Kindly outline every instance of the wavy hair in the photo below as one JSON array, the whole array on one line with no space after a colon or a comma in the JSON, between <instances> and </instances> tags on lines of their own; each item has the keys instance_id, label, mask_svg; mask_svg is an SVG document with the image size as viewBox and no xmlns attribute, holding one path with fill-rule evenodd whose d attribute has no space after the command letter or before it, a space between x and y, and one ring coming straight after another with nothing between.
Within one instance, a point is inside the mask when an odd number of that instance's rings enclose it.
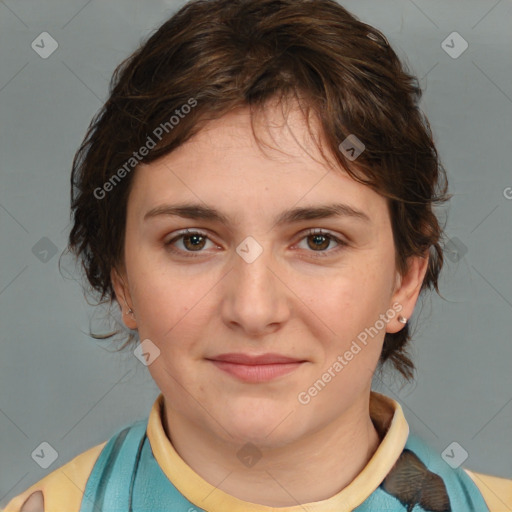
<instances>
[{"instance_id":1,"label":"wavy hair","mask_svg":"<svg viewBox=\"0 0 512 512\"><path fill-rule=\"evenodd\" d=\"M116 181L105 198L98 198L99 192L132 157L159 125L168 127L156 145L139 161L148 163L172 151L198 132L205 120L218 118L238 107L250 106L252 112L262 111L269 100L295 97L306 112L315 114L330 154L351 177L387 198L394 238L397 270L404 275L409 256L429 256L428 268L421 289L438 289L438 279L443 263L441 243L443 231L433 210L434 206L448 200L446 174L438 156L428 120L419 108L422 92L416 77L409 72L380 31L362 22L333 0L196 0L188 3L173 15L130 56L117 67L112 77L109 98L92 120L84 140L74 158L71 179L72 228L67 248L77 256L92 290L104 302L115 299L110 272L122 262L128 196L135 171L121 173L124 178ZM386 333L379 363L390 362L407 381L414 377L414 365L406 351L411 334L409 322L398 333ZM350 134L356 135L366 147L356 160L349 160L339 146ZM197 104L175 126L169 127L170 116L178 114L192 97ZM133 332L125 345L133 341Z\"/></svg>"}]
</instances>

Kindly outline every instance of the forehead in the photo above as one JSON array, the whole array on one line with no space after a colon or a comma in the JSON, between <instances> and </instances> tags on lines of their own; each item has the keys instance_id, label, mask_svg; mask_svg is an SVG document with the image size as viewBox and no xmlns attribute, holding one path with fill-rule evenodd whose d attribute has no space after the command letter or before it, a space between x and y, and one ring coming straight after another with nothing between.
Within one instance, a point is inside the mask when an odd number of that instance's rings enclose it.
<instances>
[{"instance_id":1,"label":"forehead","mask_svg":"<svg viewBox=\"0 0 512 512\"><path fill-rule=\"evenodd\" d=\"M314 117L309 117L310 129L302 111L297 105L273 104L251 116L250 108L241 108L205 124L198 133L171 153L147 165L138 166L130 200L138 210L153 208L164 202L172 203L185 201L213 205L218 209L234 207L238 216L243 209L248 214L272 210L275 218L279 208L315 204L332 204L342 202L366 212L368 216L377 218L387 213L385 200L371 189L355 181L331 159L326 160L317 145L322 143L318 122ZM323 152L329 158L328 151Z\"/></svg>"},{"instance_id":2,"label":"forehead","mask_svg":"<svg viewBox=\"0 0 512 512\"><path fill-rule=\"evenodd\" d=\"M311 112L308 120L297 102L281 102L268 102L264 108L252 110L247 107L241 107L216 120L208 122L195 138L190 141L190 147L198 146L208 149L221 158L225 157L227 150L232 155L238 152L249 152L260 153L259 156L285 164L296 162L303 163L311 160L328 169L328 163L318 148L318 144L322 142L320 126L316 117Z\"/></svg>"}]
</instances>

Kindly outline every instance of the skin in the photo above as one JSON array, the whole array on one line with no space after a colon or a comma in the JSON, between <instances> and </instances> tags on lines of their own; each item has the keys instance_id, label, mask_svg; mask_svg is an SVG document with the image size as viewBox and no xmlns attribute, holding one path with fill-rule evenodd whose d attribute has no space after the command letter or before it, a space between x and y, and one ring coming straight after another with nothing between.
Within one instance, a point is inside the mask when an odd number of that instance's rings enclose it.
<instances>
[{"instance_id":1,"label":"skin","mask_svg":"<svg viewBox=\"0 0 512 512\"><path fill-rule=\"evenodd\" d=\"M123 309L126 327L138 329L141 340L150 339L162 352L147 368L165 397L164 428L176 451L205 480L239 499L268 506L283 507L327 499L346 487L368 462L380 443L369 413L370 384L382 349L385 332L396 332L403 328L396 315L306 406L298 402L298 394L309 389L365 329L396 303L402 305L401 315L411 317L427 267L427 258L411 257L407 274L401 277L395 268L394 242L386 200L323 159L310 136L302 113L292 105L285 117L280 106L270 102L256 124L259 136L271 146L259 147L251 130L249 110L243 108L208 123L198 134L170 154L137 169L128 202L124 262L112 275L116 296ZM277 353L306 361L294 372L263 383L245 383L222 371L205 358L232 351L252 354ZM273 219L284 210L299 206L318 206L333 203L345 203L366 213L370 223L350 217L309 220L278 226ZM145 213L160 205L185 201L206 204L219 210L232 219L228 225L216 221L160 215L144 221ZM235 252L238 245L250 235L264 250L256 260L249 264ZM249 441L257 447L262 458L250 469L240 462L236 454ZM205 235L198 253L190 239L181 238L166 246L184 228L198 229ZM322 229L346 242L345 246L315 240L304 232L309 228ZM313 118L314 135L320 133Z\"/></svg>"}]
</instances>

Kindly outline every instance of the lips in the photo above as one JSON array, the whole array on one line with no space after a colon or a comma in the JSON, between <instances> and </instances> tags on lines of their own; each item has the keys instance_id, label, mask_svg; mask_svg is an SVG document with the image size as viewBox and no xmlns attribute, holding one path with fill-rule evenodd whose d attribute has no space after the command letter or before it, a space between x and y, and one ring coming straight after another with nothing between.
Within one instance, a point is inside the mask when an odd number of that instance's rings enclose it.
<instances>
[{"instance_id":1,"label":"lips","mask_svg":"<svg viewBox=\"0 0 512 512\"><path fill-rule=\"evenodd\" d=\"M278 354L269 353L260 355L250 355L242 353L227 353L211 358L211 360L244 365L256 365L279 364L294 363L303 362L300 359L288 357Z\"/></svg>"},{"instance_id":2,"label":"lips","mask_svg":"<svg viewBox=\"0 0 512 512\"><path fill-rule=\"evenodd\" d=\"M223 354L209 359L218 369L244 382L255 383L260 383L272 380L290 373L298 369L305 361L277 354L250 355L241 353L232 353L228 354Z\"/></svg>"}]
</instances>

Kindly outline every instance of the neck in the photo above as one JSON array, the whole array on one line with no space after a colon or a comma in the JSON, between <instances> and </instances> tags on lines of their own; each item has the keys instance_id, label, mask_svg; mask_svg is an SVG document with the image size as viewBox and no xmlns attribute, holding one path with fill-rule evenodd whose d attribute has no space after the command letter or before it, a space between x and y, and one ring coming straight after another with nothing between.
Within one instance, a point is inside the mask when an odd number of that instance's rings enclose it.
<instances>
[{"instance_id":1,"label":"neck","mask_svg":"<svg viewBox=\"0 0 512 512\"><path fill-rule=\"evenodd\" d=\"M369 396L366 406L348 418L344 415L306 437L278 448L265 449L260 460L253 467L245 467L232 455L240 450L240 444L235 445L202 429L165 405L163 422L166 433L180 457L202 478L224 492L241 500L272 507L286 507L328 499L344 489L364 468L379 446L380 439L368 412Z\"/></svg>"}]
</instances>

